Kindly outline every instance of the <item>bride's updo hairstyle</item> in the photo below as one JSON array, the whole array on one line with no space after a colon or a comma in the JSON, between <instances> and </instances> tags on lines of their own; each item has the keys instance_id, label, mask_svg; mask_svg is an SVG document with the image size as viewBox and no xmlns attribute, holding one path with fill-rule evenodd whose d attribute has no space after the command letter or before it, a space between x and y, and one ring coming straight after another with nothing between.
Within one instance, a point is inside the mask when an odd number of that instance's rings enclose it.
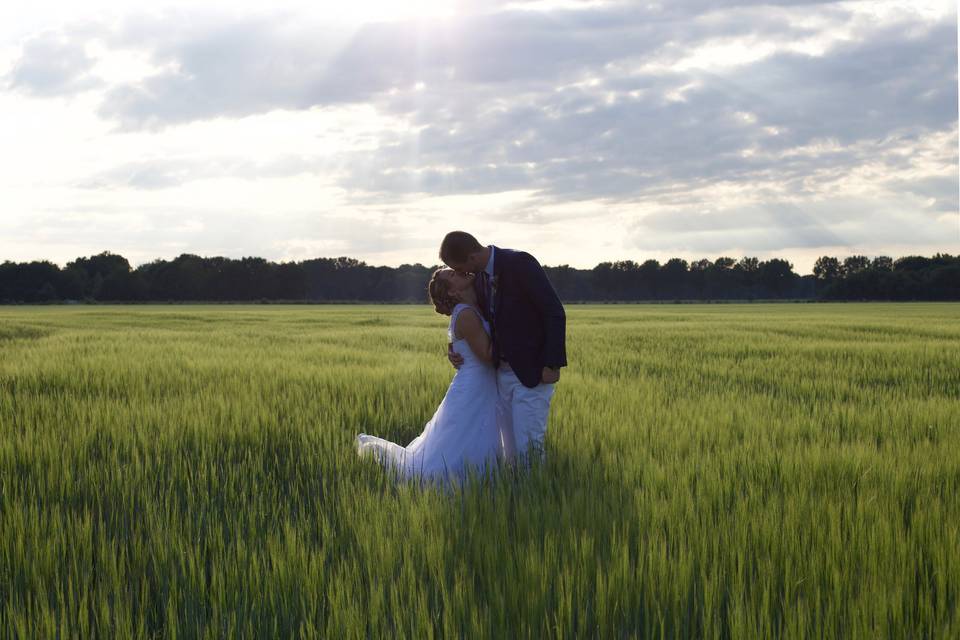
<instances>
[{"instance_id":1,"label":"bride's updo hairstyle","mask_svg":"<svg viewBox=\"0 0 960 640\"><path fill-rule=\"evenodd\" d=\"M433 273L428 286L428 290L430 301L434 304L436 312L443 315L450 315L458 302L458 300L452 297L449 290L450 286L448 281L439 277L440 273L449 269L441 267Z\"/></svg>"}]
</instances>

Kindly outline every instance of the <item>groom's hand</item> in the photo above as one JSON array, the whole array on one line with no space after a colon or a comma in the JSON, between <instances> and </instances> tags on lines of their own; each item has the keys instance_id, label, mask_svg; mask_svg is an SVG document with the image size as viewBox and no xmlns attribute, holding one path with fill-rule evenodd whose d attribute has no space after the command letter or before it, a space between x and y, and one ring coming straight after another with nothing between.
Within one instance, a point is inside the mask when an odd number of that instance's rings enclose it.
<instances>
[{"instance_id":1,"label":"groom's hand","mask_svg":"<svg viewBox=\"0 0 960 640\"><path fill-rule=\"evenodd\" d=\"M543 383L551 384L555 383L559 380L560 376L560 368L555 369L548 367L543 367L541 381Z\"/></svg>"},{"instance_id":2,"label":"groom's hand","mask_svg":"<svg viewBox=\"0 0 960 640\"><path fill-rule=\"evenodd\" d=\"M464 360L462 356L455 351L454 351L452 343L448 343L448 358L453 366L457 369L463 364Z\"/></svg>"}]
</instances>

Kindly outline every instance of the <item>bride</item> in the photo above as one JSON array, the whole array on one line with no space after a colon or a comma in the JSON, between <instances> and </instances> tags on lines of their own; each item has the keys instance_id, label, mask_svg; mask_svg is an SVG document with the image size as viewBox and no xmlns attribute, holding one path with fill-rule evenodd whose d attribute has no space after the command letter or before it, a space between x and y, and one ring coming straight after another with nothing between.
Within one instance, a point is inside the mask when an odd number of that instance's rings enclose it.
<instances>
[{"instance_id":1,"label":"bride","mask_svg":"<svg viewBox=\"0 0 960 640\"><path fill-rule=\"evenodd\" d=\"M355 439L360 456L372 455L386 465L396 468L403 477L456 482L464 479L468 469L494 463L501 452L501 441L496 422L497 387L495 370L492 366L492 350L489 325L479 312L472 276L459 274L452 269L442 268L434 272L428 287L430 297L438 313L450 316L448 335L453 349L463 357L463 363L456 372L443 400L421 434L405 447L377 437L361 433Z\"/></svg>"}]
</instances>

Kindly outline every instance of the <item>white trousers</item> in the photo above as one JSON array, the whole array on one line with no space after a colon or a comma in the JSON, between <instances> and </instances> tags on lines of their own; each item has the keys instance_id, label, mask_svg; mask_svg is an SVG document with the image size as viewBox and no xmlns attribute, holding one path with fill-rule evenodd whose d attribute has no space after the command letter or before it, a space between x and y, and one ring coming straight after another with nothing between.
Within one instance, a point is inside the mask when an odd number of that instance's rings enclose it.
<instances>
[{"instance_id":1,"label":"white trousers","mask_svg":"<svg viewBox=\"0 0 960 640\"><path fill-rule=\"evenodd\" d=\"M527 456L534 452L542 452L544 446L549 408L555 385L543 383L534 388L528 388L521 383L514 372L510 368L500 367L497 372L498 393L497 414L497 424L500 431L504 459L511 460L518 456Z\"/></svg>"}]
</instances>

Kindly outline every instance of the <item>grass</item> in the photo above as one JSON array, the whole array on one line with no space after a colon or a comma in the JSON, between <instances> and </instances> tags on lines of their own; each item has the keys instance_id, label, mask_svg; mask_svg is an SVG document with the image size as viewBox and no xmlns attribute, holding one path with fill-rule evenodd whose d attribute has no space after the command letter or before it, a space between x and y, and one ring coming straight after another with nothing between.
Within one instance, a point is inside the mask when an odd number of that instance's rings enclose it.
<instances>
[{"instance_id":1,"label":"grass","mask_svg":"<svg viewBox=\"0 0 960 640\"><path fill-rule=\"evenodd\" d=\"M352 436L361 430L406 443L417 435L442 397L453 371L445 359L445 321L426 306L266 306L25 307L0 309L0 638L453 637L861 638L960 637L960 304L841 304L807 305L576 306L568 308L568 366L556 391L548 433L548 459L527 475L477 483L453 495L398 485L375 465L356 459Z\"/></svg>"}]
</instances>

